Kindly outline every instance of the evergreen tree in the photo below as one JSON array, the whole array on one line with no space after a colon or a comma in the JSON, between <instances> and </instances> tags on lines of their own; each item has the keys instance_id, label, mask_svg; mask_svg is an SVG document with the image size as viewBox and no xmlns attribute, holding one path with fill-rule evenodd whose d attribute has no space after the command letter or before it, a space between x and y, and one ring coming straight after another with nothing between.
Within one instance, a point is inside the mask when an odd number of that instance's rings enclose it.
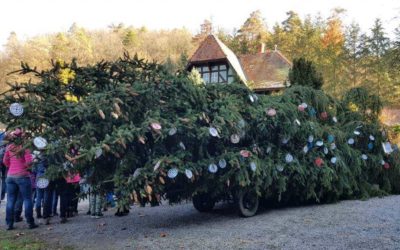
<instances>
[{"instance_id":1,"label":"evergreen tree","mask_svg":"<svg viewBox=\"0 0 400 250\"><path fill-rule=\"evenodd\" d=\"M292 68L289 73L289 80L292 85L297 85L308 86L317 89L321 89L322 86L324 82L323 81L322 75L318 72L312 62L307 60L303 58L298 58L300 59L294 59Z\"/></svg>"}]
</instances>

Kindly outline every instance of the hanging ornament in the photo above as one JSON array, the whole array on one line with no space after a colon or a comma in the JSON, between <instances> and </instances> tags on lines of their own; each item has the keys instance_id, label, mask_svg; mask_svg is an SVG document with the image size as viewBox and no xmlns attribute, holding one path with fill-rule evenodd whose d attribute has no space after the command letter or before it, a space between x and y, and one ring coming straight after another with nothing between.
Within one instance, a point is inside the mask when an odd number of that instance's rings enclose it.
<instances>
[{"instance_id":1,"label":"hanging ornament","mask_svg":"<svg viewBox=\"0 0 400 250\"><path fill-rule=\"evenodd\" d=\"M361 158L364 160L367 160L368 158L369 157L365 154L362 154Z\"/></svg>"},{"instance_id":2,"label":"hanging ornament","mask_svg":"<svg viewBox=\"0 0 400 250\"><path fill-rule=\"evenodd\" d=\"M17 117L22 115L24 111L24 110L23 106L19 103L12 103L9 108L10 112L12 115Z\"/></svg>"},{"instance_id":3,"label":"hanging ornament","mask_svg":"<svg viewBox=\"0 0 400 250\"><path fill-rule=\"evenodd\" d=\"M353 132L355 135L360 135L362 133L360 131L356 130Z\"/></svg>"},{"instance_id":4,"label":"hanging ornament","mask_svg":"<svg viewBox=\"0 0 400 250\"><path fill-rule=\"evenodd\" d=\"M308 142L307 144L308 150L311 150L314 146L312 142Z\"/></svg>"},{"instance_id":5,"label":"hanging ornament","mask_svg":"<svg viewBox=\"0 0 400 250\"><path fill-rule=\"evenodd\" d=\"M247 150L241 150L240 153L241 156L245 158L248 158L251 154L251 152Z\"/></svg>"},{"instance_id":6,"label":"hanging ornament","mask_svg":"<svg viewBox=\"0 0 400 250\"><path fill-rule=\"evenodd\" d=\"M99 158L103 153L103 152L101 148L97 148L95 151L95 159Z\"/></svg>"},{"instance_id":7,"label":"hanging ornament","mask_svg":"<svg viewBox=\"0 0 400 250\"><path fill-rule=\"evenodd\" d=\"M334 123L337 123L338 121L337 117L335 115L332 119Z\"/></svg>"},{"instance_id":8,"label":"hanging ornament","mask_svg":"<svg viewBox=\"0 0 400 250\"><path fill-rule=\"evenodd\" d=\"M189 179L191 179L193 176L193 174L191 170L187 169L186 168L185 173L186 177Z\"/></svg>"},{"instance_id":9,"label":"hanging ornament","mask_svg":"<svg viewBox=\"0 0 400 250\"><path fill-rule=\"evenodd\" d=\"M293 156L289 153L287 153L285 157L286 164L287 163L291 163L293 160Z\"/></svg>"},{"instance_id":10,"label":"hanging ornament","mask_svg":"<svg viewBox=\"0 0 400 250\"><path fill-rule=\"evenodd\" d=\"M389 169L390 167L389 163L385 162L384 165L384 169Z\"/></svg>"},{"instance_id":11,"label":"hanging ornament","mask_svg":"<svg viewBox=\"0 0 400 250\"><path fill-rule=\"evenodd\" d=\"M308 153L309 149L308 145L307 145L303 147L303 151L305 154Z\"/></svg>"},{"instance_id":12,"label":"hanging ornament","mask_svg":"<svg viewBox=\"0 0 400 250\"><path fill-rule=\"evenodd\" d=\"M334 141L334 136L332 135L328 135L327 141L330 143L333 143Z\"/></svg>"},{"instance_id":13,"label":"hanging ornament","mask_svg":"<svg viewBox=\"0 0 400 250\"><path fill-rule=\"evenodd\" d=\"M319 157L317 157L314 162L316 166L321 167L324 163L323 159Z\"/></svg>"},{"instance_id":14,"label":"hanging ornament","mask_svg":"<svg viewBox=\"0 0 400 250\"><path fill-rule=\"evenodd\" d=\"M323 152L324 150L324 154L328 154L329 152L328 148L326 147L324 147Z\"/></svg>"},{"instance_id":15,"label":"hanging ornament","mask_svg":"<svg viewBox=\"0 0 400 250\"><path fill-rule=\"evenodd\" d=\"M218 163L219 167L222 169L224 169L227 165L227 163L225 159L220 159Z\"/></svg>"},{"instance_id":16,"label":"hanging ornament","mask_svg":"<svg viewBox=\"0 0 400 250\"><path fill-rule=\"evenodd\" d=\"M209 165L208 169L210 173L215 173L219 170L218 169L217 165L212 163L212 164Z\"/></svg>"},{"instance_id":17,"label":"hanging ornament","mask_svg":"<svg viewBox=\"0 0 400 250\"><path fill-rule=\"evenodd\" d=\"M181 142L180 141L179 146L182 150L186 150L186 148L183 142Z\"/></svg>"},{"instance_id":18,"label":"hanging ornament","mask_svg":"<svg viewBox=\"0 0 400 250\"><path fill-rule=\"evenodd\" d=\"M161 130L162 127L161 126L159 123L153 122L155 123L151 123L151 128L156 131Z\"/></svg>"},{"instance_id":19,"label":"hanging ornament","mask_svg":"<svg viewBox=\"0 0 400 250\"><path fill-rule=\"evenodd\" d=\"M369 143L368 144L368 149L371 150L374 148L374 144L371 142Z\"/></svg>"},{"instance_id":20,"label":"hanging ornament","mask_svg":"<svg viewBox=\"0 0 400 250\"><path fill-rule=\"evenodd\" d=\"M316 110L313 108L311 108L311 110L310 108L308 112L311 117L315 117L316 115Z\"/></svg>"},{"instance_id":21,"label":"hanging ornament","mask_svg":"<svg viewBox=\"0 0 400 250\"><path fill-rule=\"evenodd\" d=\"M269 154L270 154L272 150L271 146L268 146L266 150L266 153Z\"/></svg>"},{"instance_id":22,"label":"hanging ornament","mask_svg":"<svg viewBox=\"0 0 400 250\"><path fill-rule=\"evenodd\" d=\"M348 139L347 143L350 145L353 145L355 142L353 138L349 138L351 139Z\"/></svg>"},{"instance_id":23,"label":"hanging ornament","mask_svg":"<svg viewBox=\"0 0 400 250\"><path fill-rule=\"evenodd\" d=\"M255 99L254 99L253 95L250 94L249 97L250 100L253 104L255 101Z\"/></svg>"},{"instance_id":24,"label":"hanging ornament","mask_svg":"<svg viewBox=\"0 0 400 250\"><path fill-rule=\"evenodd\" d=\"M298 111L302 112L306 111L305 110L304 106L300 105L298 105Z\"/></svg>"},{"instance_id":25,"label":"hanging ornament","mask_svg":"<svg viewBox=\"0 0 400 250\"><path fill-rule=\"evenodd\" d=\"M44 189L48 187L49 183L49 180L46 178L41 177L37 179L36 183L36 187L40 189Z\"/></svg>"},{"instance_id":26,"label":"hanging ornament","mask_svg":"<svg viewBox=\"0 0 400 250\"><path fill-rule=\"evenodd\" d=\"M373 141L375 140L375 137L372 135L370 135L369 138L372 142Z\"/></svg>"},{"instance_id":27,"label":"hanging ornament","mask_svg":"<svg viewBox=\"0 0 400 250\"><path fill-rule=\"evenodd\" d=\"M385 154L391 154L393 151L392 147L390 142L382 142L382 147Z\"/></svg>"},{"instance_id":28,"label":"hanging ornament","mask_svg":"<svg viewBox=\"0 0 400 250\"><path fill-rule=\"evenodd\" d=\"M330 161L331 161L332 164L336 164L337 160L337 158L336 157L332 157Z\"/></svg>"},{"instance_id":29,"label":"hanging ornament","mask_svg":"<svg viewBox=\"0 0 400 250\"><path fill-rule=\"evenodd\" d=\"M230 138L231 142L234 144L235 144L239 143L240 139L239 135L237 134L232 134Z\"/></svg>"},{"instance_id":30,"label":"hanging ornament","mask_svg":"<svg viewBox=\"0 0 400 250\"><path fill-rule=\"evenodd\" d=\"M313 135L309 135L308 140L309 143L313 142L314 138L314 136Z\"/></svg>"},{"instance_id":31,"label":"hanging ornament","mask_svg":"<svg viewBox=\"0 0 400 250\"><path fill-rule=\"evenodd\" d=\"M154 172L157 171L161 164L161 161L160 160L158 161L157 162L154 166Z\"/></svg>"},{"instance_id":32,"label":"hanging ornament","mask_svg":"<svg viewBox=\"0 0 400 250\"><path fill-rule=\"evenodd\" d=\"M210 135L214 137L218 137L218 132L216 128L212 127L210 127L209 130Z\"/></svg>"},{"instance_id":33,"label":"hanging ornament","mask_svg":"<svg viewBox=\"0 0 400 250\"><path fill-rule=\"evenodd\" d=\"M335 150L337 148L335 143L332 143L330 146L331 151L332 150Z\"/></svg>"},{"instance_id":34,"label":"hanging ornament","mask_svg":"<svg viewBox=\"0 0 400 250\"><path fill-rule=\"evenodd\" d=\"M321 113L320 116L322 120L326 120L328 117L328 113L324 111L324 112Z\"/></svg>"},{"instance_id":35,"label":"hanging ornament","mask_svg":"<svg viewBox=\"0 0 400 250\"><path fill-rule=\"evenodd\" d=\"M38 136L40 137L35 137L33 141L33 143L37 149L38 148L40 150L45 148L47 145L47 140L42 137Z\"/></svg>"},{"instance_id":36,"label":"hanging ornament","mask_svg":"<svg viewBox=\"0 0 400 250\"><path fill-rule=\"evenodd\" d=\"M380 160L382 161L380 162L382 166L386 163L385 162L384 160Z\"/></svg>"},{"instance_id":37,"label":"hanging ornament","mask_svg":"<svg viewBox=\"0 0 400 250\"><path fill-rule=\"evenodd\" d=\"M139 168L135 169L135 170L133 174L133 178L134 180L141 174L142 168Z\"/></svg>"},{"instance_id":38,"label":"hanging ornament","mask_svg":"<svg viewBox=\"0 0 400 250\"><path fill-rule=\"evenodd\" d=\"M316 142L316 145L319 147L323 146L324 143L322 143L324 142L320 140Z\"/></svg>"},{"instance_id":39,"label":"hanging ornament","mask_svg":"<svg viewBox=\"0 0 400 250\"><path fill-rule=\"evenodd\" d=\"M307 103L303 102L304 103L300 104L303 108L304 107L305 110L308 106Z\"/></svg>"},{"instance_id":40,"label":"hanging ornament","mask_svg":"<svg viewBox=\"0 0 400 250\"><path fill-rule=\"evenodd\" d=\"M276 167L277 171L282 172L284 170L284 166L282 165L277 165Z\"/></svg>"},{"instance_id":41,"label":"hanging ornament","mask_svg":"<svg viewBox=\"0 0 400 250\"><path fill-rule=\"evenodd\" d=\"M283 138L282 140L282 144L287 144L288 143L290 139L288 138Z\"/></svg>"},{"instance_id":42,"label":"hanging ornament","mask_svg":"<svg viewBox=\"0 0 400 250\"><path fill-rule=\"evenodd\" d=\"M255 162L251 162L250 164L250 168L254 173L256 171L257 167Z\"/></svg>"},{"instance_id":43,"label":"hanging ornament","mask_svg":"<svg viewBox=\"0 0 400 250\"><path fill-rule=\"evenodd\" d=\"M170 179L171 179L175 178L178 174L178 169L176 168L172 168L168 170L167 175Z\"/></svg>"},{"instance_id":44,"label":"hanging ornament","mask_svg":"<svg viewBox=\"0 0 400 250\"><path fill-rule=\"evenodd\" d=\"M295 119L295 123L299 126L301 125L300 121L297 119Z\"/></svg>"},{"instance_id":45,"label":"hanging ornament","mask_svg":"<svg viewBox=\"0 0 400 250\"><path fill-rule=\"evenodd\" d=\"M275 116L277 113L275 109L271 108L267 110L267 115L271 117Z\"/></svg>"},{"instance_id":46,"label":"hanging ornament","mask_svg":"<svg viewBox=\"0 0 400 250\"><path fill-rule=\"evenodd\" d=\"M174 127L170 129L168 133L171 137L172 136L176 134L177 130L178 129Z\"/></svg>"}]
</instances>

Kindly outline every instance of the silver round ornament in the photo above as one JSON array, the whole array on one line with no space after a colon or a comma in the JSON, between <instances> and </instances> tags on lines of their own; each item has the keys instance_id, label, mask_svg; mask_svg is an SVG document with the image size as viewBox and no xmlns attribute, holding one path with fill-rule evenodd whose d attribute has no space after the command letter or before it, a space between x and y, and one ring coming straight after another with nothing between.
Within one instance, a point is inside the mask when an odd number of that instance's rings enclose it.
<instances>
[{"instance_id":1,"label":"silver round ornament","mask_svg":"<svg viewBox=\"0 0 400 250\"><path fill-rule=\"evenodd\" d=\"M19 103L12 103L9 108L10 112L12 115L17 117L22 115L24 111L24 110L23 106Z\"/></svg>"},{"instance_id":2,"label":"silver round ornament","mask_svg":"<svg viewBox=\"0 0 400 250\"><path fill-rule=\"evenodd\" d=\"M276 167L277 171L282 172L284 169L285 168L281 165L277 165Z\"/></svg>"},{"instance_id":3,"label":"silver round ornament","mask_svg":"<svg viewBox=\"0 0 400 250\"><path fill-rule=\"evenodd\" d=\"M44 189L48 187L49 183L49 180L46 178L41 177L37 179L36 183L36 187L40 189Z\"/></svg>"},{"instance_id":4,"label":"silver round ornament","mask_svg":"<svg viewBox=\"0 0 400 250\"><path fill-rule=\"evenodd\" d=\"M38 136L40 137L35 137L33 141L33 145L34 144L36 148L40 149L44 149L47 145L47 140L42 137Z\"/></svg>"},{"instance_id":5,"label":"silver round ornament","mask_svg":"<svg viewBox=\"0 0 400 250\"><path fill-rule=\"evenodd\" d=\"M218 136L218 132L216 128L212 127L210 127L209 130L210 135L214 137L217 137Z\"/></svg>"},{"instance_id":6,"label":"silver round ornament","mask_svg":"<svg viewBox=\"0 0 400 250\"><path fill-rule=\"evenodd\" d=\"M294 158L293 157L290 153L287 153L285 157L285 161L288 163L291 163L292 162Z\"/></svg>"},{"instance_id":7,"label":"silver round ornament","mask_svg":"<svg viewBox=\"0 0 400 250\"><path fill-rule=\"evenodd\" d=\"M307 103L304 103L304 101L301 105L305 110L308 106Z\"/></svg>"},{"instance_id":8,"label":"silver round ornament","mask_svg":"<svg viewBox=\"0 0 400 250\"><path fill-rule=\"evenodd\" d=\"M323 141L319 140L321 141L317 141L316 144L316 145L320 147L323 146L324 142L323 144Z\"/></svg>"},{"instance_id":9,"label":"silver round ornament","mask_svg":"<svg viewBox=\"0 0 400 250\"><path fill-rule=\"evenodd\" d=\"M323 151L324 149L324 154L328 154L329 152L328 148L327 147L324 147Z\"/></svg>"},{"instance_id":10,"label":"silver round ornament","mask_svg":"<svg viewBox=\"0 0 400 250\"><path fill-rule=\"evenodd\" d=\"M361 158L364 160L367 160L368 158L369 157L365 154L362 154Z\"/></svg>"},{"instance_id":11,"label":"silver round ornament","mask_svg":"<svg viewBox=\"0 0 400 250\"><path fill-rule=\"evenodd\" d=\"M370 135L369 138L372 142L373 141L375 140L375 137L372 135Z\"/></svg>"},{"instance_id":12,"label":"silver round ornament","mask_svg":"<svg viewBox=\"0 0 400 250\"><path fill-rule=\"evenodd\" d=\"M239 143L240 139L240 136L237 134L232 134L230 137L231 142L234 144L235 144Z\"/></svg>"},{"instance_id":13,"label":"silver round ornament","mask_svg":"<svg viewBox=\"0 0 400 250\"><path fill-rule=\"evenodd\" d=\"M255 162L251 162L250 164L250 168L254 173L256 171L257 167L256 163Z\"/></svg>"},{"instance_id":14,"label":"silver round ornament","mask_svg":"<svg viewBox=\"0 0 400 250\"><path fill-rule=\"evenodd\" d=\"M314 138L314 136L313 135L309 135L308 139L308 143L309 141L310 143L313 142Z\"/></svg>"},{"instance_id":15,"label":"silver round ornament","mask_svg":"<svg viewBox=\"0 0 400 250\"><path fill-rule=\"evenodd\" d=\"M220 159L218 163L219 167L222 169L224 169L227 165L227 163L225 159Z\"/></svg>"},{"instance_id":16,"label":"silver round ornament","mask_svg":"<svg viewBox=\"0 0 400 250\"><path fill-rule=\"evenodd\" d=\"M346 142L350 145L353 145L355 142L353 138L348 139L348 142Z\"/></svg>"},{"instance_id":17,"label":"silver round ornament","mask_svg":"<svg viewBox=\"0 0 400 250\"><path fill-rule=\"evenodd\" d=\"M336 164L337 160L337 158L336 157L332 157L330 161L331 161L332 164Z\"/></svg>"},{"instance_id":18,"label":"silver round ornament","mask_svg":"<svg viewBox=\"0 0 400 250\"><path fill-rule=\"evenodd\" d=\"M215 173L219 170L218 169L217 165L212 163L212 164L209 165L208 169L210 173Z\"/></svg>"},{"instance_id":19,"label":"silver round ornament","mask_svg":"<svg viewBox=\"0 0 400 250\"><path fill-rule=\"evenodd\" d=\"M172 128L168 131L168 133L171 137L172 136L176 134L177 130L178 129L174 127Z\"/></svg>"},{"instance_id":20,"label":"silver round ornament","mask_svg":"<svg viewBox=\"0 0 400 250\"><path fill-rule=\"evenodd\" d=\"M187 169L186 168L185 173L186 177L189 179L191 179L193 176L193 174L191 170Z\"/></svg>"},{"instance_id":21,"label":"silver round ornament","mask_svg":"<svg viewBox=\"0 0 400 250\"><path fill-rule=\"evenodd\" d=\"M178 174L178 169L176 168L172 168L168 170L167 175L170 179L171 179L175 178Z\"/></svg>"},{"instance_id":22,"label":"silver round ornament","mask_svg":"<svg viewBox=\"0 0 400 250\"><path fill-rule=\"evenodd\" d=\"M133 179L136 179L140 174L143 168L138 168L134 171L133 175Z\"/></svg>"}]
</instances>

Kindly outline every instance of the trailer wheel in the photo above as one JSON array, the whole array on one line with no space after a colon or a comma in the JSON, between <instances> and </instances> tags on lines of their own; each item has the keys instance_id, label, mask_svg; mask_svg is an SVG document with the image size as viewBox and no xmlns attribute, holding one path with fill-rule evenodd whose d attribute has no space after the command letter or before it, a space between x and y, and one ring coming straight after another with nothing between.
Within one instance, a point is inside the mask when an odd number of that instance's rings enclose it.
<instances>
[{"instance_id":1,"label":"trailer wheel","mask_svg":"<svg viewBox=\"0 0 400 250\"><path fill-rule=\"evenodd\" d=\"M198 195L194 195L192 201L193 201L193 205L197 211L198 210L200 212L207 212L211 211L214 207L215 203L216 202L212 199L206 194L196 194Z\"/></svg>"},{"instance_id":2,"label":"trailer wheel","mask_svg":"<svg viewBox=\"0 0 400 250\"><path fill-rule=\"evenodd\" d=\"M237 194L236 200L236 204L239 215L243 217L250 217L254 216L257 212L259 205L259 198L255 190L240 190Z\"/></svg>"}]
</instances>

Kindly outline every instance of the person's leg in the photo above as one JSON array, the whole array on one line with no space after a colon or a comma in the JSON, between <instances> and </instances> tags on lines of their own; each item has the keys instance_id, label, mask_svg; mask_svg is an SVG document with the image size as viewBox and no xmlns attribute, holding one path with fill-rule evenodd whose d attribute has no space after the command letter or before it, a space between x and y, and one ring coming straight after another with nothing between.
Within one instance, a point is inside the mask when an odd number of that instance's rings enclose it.
<instances>
[{"instance_id":1,"label":"person's leg","mask_svg":"<svg viewBox=\"0 0 400 250\"><path fill-rule=\"evenodd\" d=\"M52 208L53 195L55 188L54 182L51 181L48 187L44 189L43 209L43 218L48 218L51 216L52 210L51 212Z\"/></svg>"},{"instance_id":2,"label":"person's leg","mask_svg":"<svg viewBox=\"0 0 400 250\"><path fill-rule=\"evenodd\" d=\"M20 190L19 190L15 204L14 209L14 214L15 222L18 222L22 221L22 217L21 217L23 206L23 200L22 195ZM17 186L17 183L16 184Z\"/></svg>"},{"instance_id":3,"label":"person's leg","mask_svg":"<svg viewBox=\"0 0 400 250\"><path fill-rule=\"evenodd\" d=\"M74 191L73 208L73 213L77 214L78 212L78 207L80 191L80 186L79 184L75 184L74 187Z\"/></svg>"},{"instance_id":4,"label":"person's leg","mask_svg":"<svg viewBox=\"0 0 400 250\"><path fill-rule=\"evenodd\" d=\"M7 173L6 168L7 167L3 166L1 168L1 196L1 200L4 200L6 192L6 175Z\"/></svg>"},{"instance_id":5,"label":"person's leg","mask_svg":"<svg viewBox=\"0 0 400 250\"><path fill-rule=\"evenodd\" d=\"M14 208L19 192L18 187L14 181L14 179L10 177L6 179L7 186L6 184L7 190L7 196L6 215L6 223L8 227L8 229L13 229L14 219Z\"/></svg>"},{"instance_id":6,"label":"person's leg","mask_svg":"<svg viewBox=\"0 0 400 250\"><path fill-rule=\"evenodd\" d=\"M97 194L96 196L95 209L95 216L97 217L102 216L102 209L103 201L102 196L101 194Z\"/></svg>"},{"instance_id":7,"label":"person's leg","mask_svg":"<svg viewBox=\"0 0 400 250\"><path fill-rule=\"evenodd\" d=\"M52 213L54 216L58 215L57 210L57 208L59 197L60 192L59 188L56 188L53 193L52 206Z\"/></svg>"},{"instance_id":8,"label":"person's leg","mask_svg":"<svg viewBox=\"0 0 400 250\"><path fill-rule=\"evenodd\" d=\"M27 222L28 223L30 228L32 228L37 227L34 222L33 213L32 192L31 179L28 177L24 178L17 178L16 181L17 184L23 199L25 213L25 217Z\"/></svg>"},{"instance_id":9,"label":"person's leg","mask_svg":"<svg viewBox=\"0 0 400 250\"><path fill-rule=\"evenodd\" d=\"M36 191L36 197L35 208L37 216L37 218L42 218L42 203L44 199L44 190L46 189L41 189L37 188Z\"/></svg>"},{"instance_id":10,"label":"person's leg","mask_svg":"<svg viewBox=\"0 0 400 250\"><path fill-rule=\"evenodd\" d=\"M65 180L60 180L57 191L59 193L60 197L60 213L61 223L65 223L66 222L68 206L68 201L69 197L68 190L68 185Z\"/></svg>"},{"instance_id":11,"label":"person's leg","mask_svg":"<svg viewBox=\"0 0 400 250\"><path fill-rule=\"evenodd\" d=\"M93 191L92 189L89 195L89 200L90 206L88 207L90 207L89 211L91 212L91 216L95 216L96 200L96 196L94 192Z\"/></svg>"}]
</instances>

